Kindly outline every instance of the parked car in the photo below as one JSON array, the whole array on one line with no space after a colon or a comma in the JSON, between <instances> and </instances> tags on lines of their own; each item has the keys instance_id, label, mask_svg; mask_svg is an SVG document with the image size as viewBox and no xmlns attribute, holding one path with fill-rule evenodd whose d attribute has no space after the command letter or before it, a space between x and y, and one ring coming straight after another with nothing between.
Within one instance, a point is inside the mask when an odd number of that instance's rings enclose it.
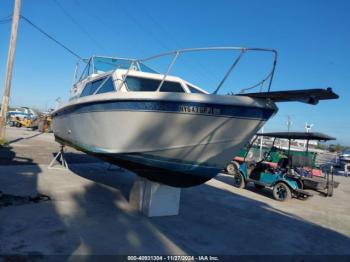
<instances>
[{"instance_id":1,"label":"parked car","mask_svg":"<svg viewBox=\"0 0 350 262\"><path fill-rule=\"evenodd\" d=\"M348 163L349 165L350 161L350 150L346 150L342 152L339 155L339 159L342 165L343 164Z\"/></svg>"}]
</instances>

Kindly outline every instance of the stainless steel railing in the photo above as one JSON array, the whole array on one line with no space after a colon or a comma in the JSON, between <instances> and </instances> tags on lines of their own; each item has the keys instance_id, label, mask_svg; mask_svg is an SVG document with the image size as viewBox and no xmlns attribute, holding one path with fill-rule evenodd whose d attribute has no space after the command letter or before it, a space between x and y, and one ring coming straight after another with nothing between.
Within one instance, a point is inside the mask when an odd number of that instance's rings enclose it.
<instances>
[{"instance_id":1,"label":"stainless steel railing","mask_svg":"<svg viewBox=\"0 0 350 262\"><path fill-rule=\"evenodd\" d=\"M237 65L241 60L245 53L252 51L253 52L270 52L274 54L273 64L271 69L266 76L262 80L250 87L240 90L240 94L260 86L260 91L262 91L263 84L268 83L267 91L270 92L277 62L278 55L277 51L273 49L263 48L257 48L235 47L205 47L203 48L193 48L181 49L173 51L163 53L141 59L129 59L130 65L126 72L123 76L121 83L118 85L117 90L125 83L126 79L130 72L136 68L142 63L148 62L162 57L169 56L173 56L159 85L156 91L159 91L167 77L170 73L177 61L180 56L185 53L194 52L200 52L223 51L230 51L239 52L238 56L233 61L224 76L219 82L213 93L213 94L217 94L225 82ZM83 75L85 71L89 71L91 66L93 67L93 58L90 58L87 62L86 68L83 71Z\"/></svg>"},{"instance_id":2,"label":"stainless steel railing","mask_svg":"<svg viewBox=\"0 0 350 262\"><path fill-rule=\"evenodd\" d=\"M256 84L250 87L241 90L241 92L252 89L258 86L262 86L266 82L268 82L268 91L270 91L275 70L277 62L278 55L277 51L273 49L261 48L232 47L206 47L202 48L190 48L177 50L156 55L147 58L136 60L138 62L142 63L162 57L172 55L174 56L169 65L157 90L159 91L165 80L171 71L178 58L181 54L191 52L214 51L240 51L239 55L233 62L228 69L225 75L220 81L213 94L217 94L229 76L242 58L245 53L250 51L267 52L271 52L274 54L274 58L271 70L269 72L265 78L264 78Z\"/></svg>"}]
</instances>

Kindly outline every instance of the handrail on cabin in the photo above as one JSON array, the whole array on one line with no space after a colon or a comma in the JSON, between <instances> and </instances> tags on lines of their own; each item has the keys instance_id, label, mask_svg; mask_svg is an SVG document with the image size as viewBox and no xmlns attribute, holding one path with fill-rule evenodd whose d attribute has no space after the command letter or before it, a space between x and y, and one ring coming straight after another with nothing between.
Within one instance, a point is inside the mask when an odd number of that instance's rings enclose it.
<instances>
[{"instance_id":1,"label":"handrail on cabin","mask_svg":"<svg viewBox=\"0 0 350 262\"><path fill-rule=\"evenodd\" d=\"M191 48L181 49L173 51L163 53L141 59L130 59L131 63L126 73L123 77L122 82L117 89L123 85L129 73L135 65L159 58L165 56L174 55L174 56L169 65L166 72L163 76L162 80L157 89L159 91L167 77L170 73L178 58L181 54L191 52L214 51L240 51L239 55L233 62L228 69L226 73L219 83L215 90L212 94L217 94L223 85L234 69L240 61L246 52L252 51L265 52L271 52L274 54L274 58L272 68L267 75L267 76L260 81L256 84L247 88L242 89L239 93L243 93L246 91L254 88L260 85L261 86L268 81L268 92L270 92L273 79L277 62L278 54L275 49L261 48L232 47L204 47L202 48ZM86 70L89 70L91 62L93 64L93 58L91 58L87 61L87 65L82 74L83 75Z\"/></svg>"},{"instance_id":2,"label":"handrail on cabin","mask_svg":"<svg viewBox=\"0 0 350 262\"><path fill-rule=\"evenodd\" d=\"M213 51L240 51L240 53L236 59L233 62L224 76L221 80L213 93L213 94L217 94L220 89L241 59L245 53L249 51L270 52L274 53L274 58L272 68L266 77L260 81L256 84L252 86L241 90L241 94L242 93L247 90L252 89L258 86L263 84L267 81L269 82L268 87L268 92L270 91L275 70L277 62L278 54L275 49L261 48L232 47L206 47L202 48L189 48L172 51L159 54L149 57L142 59L137 60L137 62L144 62L166 56L173 55L175 56L170 63L164 76L162 81L158 87L157 91L159 91L166 78L169 74L175 63L178 57L183 53L190 52Z\"/></svg>"}]
</instances>

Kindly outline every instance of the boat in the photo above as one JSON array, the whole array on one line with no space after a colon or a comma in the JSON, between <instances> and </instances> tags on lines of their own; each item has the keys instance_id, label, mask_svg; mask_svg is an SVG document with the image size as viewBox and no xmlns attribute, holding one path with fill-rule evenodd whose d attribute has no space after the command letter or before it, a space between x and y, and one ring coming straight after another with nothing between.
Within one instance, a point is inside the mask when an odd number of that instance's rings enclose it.
<instances>
[{"instance_id":1,"label":"boat","mask_svg":"<svg viewBox=\"0 0 350 262\"><path fill-rule=\"evenodd\" d=\"M63 145L68 145L94 156L134 172L138 175L157 182L176 187L189 187L204 183L217 175L229 161L232 155L236 154L277 111L276 102L297 101L314 104L323 99L333 99L338 97L330 88L290 91L270 91L277 61L277 51L273 49L230 47L201 48L183 49L165 53L142 59L131 59L95 56L83 61L86 66L81 75L72 87L70 100L52 112L52 127L56 140ZM238 52L238 56L233 61L214 91L210 93L185 79L170 73L179 56L187 53L220 51ZM238 94L222 95L218 92L246 52L271 52L274 57L272 68L264 78L255 85L243 90ZM165 73L159 73L148 65L149 61L169 56L172 58ZM259 87L261 92L251 93L246 92ZM262 92L262 85L266 85L266 91Z\"/></svg>"},{"instance_id":2,"label":"boat","mask_svg":"<svg viewBox=\"0 0 350 262\"><path fill-rule=\"evenodd\" d=\"M27 119L33 119L37 117L37 116L36 112L32 109L27 107L18 107L20 108L15 108L15 109L8 112L7 115L7 119L16 118L20 120Z\"/></svg>"}]
</instances>

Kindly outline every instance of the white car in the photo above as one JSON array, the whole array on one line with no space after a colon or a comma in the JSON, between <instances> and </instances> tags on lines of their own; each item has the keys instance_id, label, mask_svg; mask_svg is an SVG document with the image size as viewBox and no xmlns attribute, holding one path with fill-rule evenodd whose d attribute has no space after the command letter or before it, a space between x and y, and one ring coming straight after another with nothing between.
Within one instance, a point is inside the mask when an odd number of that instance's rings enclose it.
<instances>
[{"instance_id":1,"label":"white car","mask_svg":"<svg viewBox=\"0 0 350 262\"><path fill-rule=\"evenodd\" d=\"M342 152L341 152L339 156L339 159L341 163L350 163L350 150L346 150Z\"/></svg>"}]
</instances>

